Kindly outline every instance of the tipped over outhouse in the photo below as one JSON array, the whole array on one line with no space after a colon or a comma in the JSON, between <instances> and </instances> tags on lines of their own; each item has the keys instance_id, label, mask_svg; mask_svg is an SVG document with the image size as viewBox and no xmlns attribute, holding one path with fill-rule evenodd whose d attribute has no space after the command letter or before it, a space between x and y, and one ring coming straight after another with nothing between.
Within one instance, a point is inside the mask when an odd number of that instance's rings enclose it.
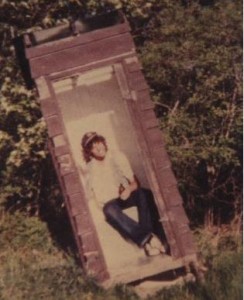
<instances>
[{"instance_id":1,"label":"tipped over outhouse","mask_svg":"<svg viewBox=\"0 0 244 300\"><path fill-rule=\"evenodd\" d=\"M165 145L154 110L154 106L150 98L149 87L145 80L135 47L128 22L120 12L112 12L107 15L83 21L78 20L69 24L64 24L53 28L26 33L24 37L25 54L30 66L31 76L37 88L42 112L47 125L49 148L62 191L78 249L80 260L85 271L95 277L101 284L114 283L129 283L172 270L197 266L197 256L192 233L189 228L189 224L177 186L177 181L172 171L170 159L165 149ZM158 220L167 241L168 251L166 255L147 257L144 252L125 240L110 226L106 223L96 207L91 204L86 189L86 169L82 158L80 144L82 135L88 131L95 131L107 136L110 147L114 149L118 148L126 153L142 185L150 189L153 193L159 216ZM135 213L132 209L129 213L136 218Z\"/></svg>"}]
</instances>

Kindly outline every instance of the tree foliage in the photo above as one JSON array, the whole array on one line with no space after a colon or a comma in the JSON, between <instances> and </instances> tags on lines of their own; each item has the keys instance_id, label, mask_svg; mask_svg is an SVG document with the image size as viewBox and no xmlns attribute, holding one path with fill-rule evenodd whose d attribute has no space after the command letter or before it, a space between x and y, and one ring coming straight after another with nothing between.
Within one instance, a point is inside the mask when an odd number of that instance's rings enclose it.
<instances>
[{"instance_id":1,"label":"tree foliage","mask_svg":"<svg viewBox=\"0 0 244 300\"><path fill-rule=\"evenodd\" d=\"M143 33L147 38L140 49L145 68L145 72L150 83L161 122L173 163L186 204L193 217L196 210L195 217L205 219L205 223L222 222L240 213L241 193L242 105L242 90L241 73L242 43L241 14L238 10L238 2L220 1L210 8L204 8L195 3L185 8L171 4L165 9L152 17Z\"/></svg>"},{"instance_id":2,"label":"tree foliage","mask_svg":"<svg viewBox=\"0 0 244 300\"><path fill-rule=\"evenodd\" d=\"M8 1L2 0L0 4L0 36L2 43L0 53L1 81L0 103L0 165L1 195L0 202L7 207L21 207L33 212L40 202L44 189L48 189L48 183L42 180L48 153L45 147L46 136L46 127L41 115L35 92L26 89L15 54L13 44L13 34L21 35L25 31L51 27L63 22L68 22L73 18L90 16L120 8L124 11L132 27L132 32L151 90L156 107L156 113L161 122L168 149L184 200L191 219L199 223L211 224L215 222L225 222L240 216L241 191L242 121L241 81L242 33L241 1L221 1L117 0L98 1L90 0L52 0Z\"/></svg>"}]
</instances>

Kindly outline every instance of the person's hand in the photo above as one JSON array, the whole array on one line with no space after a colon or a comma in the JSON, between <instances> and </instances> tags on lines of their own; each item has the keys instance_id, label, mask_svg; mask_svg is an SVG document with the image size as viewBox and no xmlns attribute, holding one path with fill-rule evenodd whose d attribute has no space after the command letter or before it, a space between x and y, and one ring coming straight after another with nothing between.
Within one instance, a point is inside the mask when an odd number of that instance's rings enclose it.
<instances>
[{"instance_id":1,"label":"person's hand","mask_svg":"<svg viewBox=\"0 0 244 300\"><path fill-rule=\"evenodd\" d=\"M131 193L131 190L129 186L123 190L120 195L120 198L123 200L127 200L129 197Z\"/></svg>"}]
</instances>

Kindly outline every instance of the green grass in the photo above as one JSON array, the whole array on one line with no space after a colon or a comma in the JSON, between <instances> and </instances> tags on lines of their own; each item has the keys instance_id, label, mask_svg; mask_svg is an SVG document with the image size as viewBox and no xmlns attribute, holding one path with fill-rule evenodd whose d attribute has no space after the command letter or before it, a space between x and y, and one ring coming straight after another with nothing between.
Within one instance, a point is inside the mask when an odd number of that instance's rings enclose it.
<instances>
[{"instance_id":1,"label":"green grass","mask_svg":"<svg viewBox=\"0 0 244 300\"><path fill-rule=\"evenodd\" d=\"M111 300L120 299L128 300L139 299L131 287L122 285L106 290L96 285L94 281L84 275L82 270L78 265L72 252L62 250L51 236L47 224L41 221L36 217L26 217L19 213L12 215L6 213L1 217L0 224L0 300L20 300L24 299L35 300L43 299L48 300L81 300L106 299ZM229 231L215 234L203 229L196 231L196 239L205 264L208 268L205 283L201 284L192 283L181 287L175 287L162 290L147 299L164 300L195 300L199 299L206 300L237 300L242 299L242 251L241 238Z\"/></svg>"}]
</instances>

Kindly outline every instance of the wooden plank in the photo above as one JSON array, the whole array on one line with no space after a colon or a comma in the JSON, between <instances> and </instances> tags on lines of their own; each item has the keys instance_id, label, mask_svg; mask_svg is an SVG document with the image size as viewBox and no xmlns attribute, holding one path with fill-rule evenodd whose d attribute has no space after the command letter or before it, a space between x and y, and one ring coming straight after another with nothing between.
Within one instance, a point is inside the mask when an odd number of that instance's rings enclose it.
<instances>
[{"instance_id":1,"label":"wooden plank","mask_svg":"<svg viewBox=\"0 0 244 300\"><path fill-rule=\"evenodd\" d=\"M139 101L142 102L146 101L146 102L150 101L151 103L151 98L148 86L147 88L146 88L142 90L138 90L137 93Z\"/></svg>"},{"instance_id":2,"label":"wooden plank","mask_svg":"<svg viewBox=\"0 0 244 300\"><path fill-rule=\"evenodd\" d=\"M185 225L185 229L184 233L182 230L180 233L181 237L180 242L181 242L181 246L183 254L184 255L189 255L194 254L196 253L196 249L195 242L194 242L192 233L187 225L186 227Z\"/></svg>"},{"instance_id":3,"label":"wooden plank","mask_svg":"<svg viewBox=\"0 0 244 300\"><path fill-rule=\"evenodd\" d=\"M148 110L153 110L154 106L153 101L152 103L150 93L148 88L142 90L136 91L138 102L139 108L141 111Z\"/></svg>"},{"instance_id":4,"label":"wooden plank","mask_svg":"<svg viewBox=\"0 0 244 300\"><path fill-rule=\"evenodd\" d=\"M189 224L189 220L182 205L178 205L176 206L171 206L170 209L169 217L171 221L175 222L180 225L182 225Z\"/></svg>"},{"instance_id":5,"label":"wooden plank","mask_svg":"<svg viewBox=\"0 0 244 300\"><path fill-rule=\"evenodd\" d=\"M167 255L161 255L153 257L147 257L139 262L133 262L121 271L121 269L117 270L112 270L111 275L111 284L114 282L120 282L127 283L135 281L149 277L155 275L161 274L170 270L175 270L184 267L184 262L181 258L179 259L172 259L172 257ZM109 287L109 281L104 283Z\"/></svg>"},{"instance_id":6,"label":"wooden plank","mask_svg":"<svg viewBox=\"0 0 244 300\"><path fill-rule=\"evenodd\" d=\"M145 136L147 140L150 147L159 147L164 146L164 143L162 133L159 128L155 127L156 128L147 129L146 134Z\"/></svg>"},{"instance_id":7,"label":"wooden plank","mask_svg":"<svg viewBox=\"0 0 244 300\"><path fill-rule=\"evenodd\" d=\"M161 146L160 147L156 147L151 149L152 156L152 160L154 164L155 168L162 168L171 167L171 162L169 158L168 154L165 148L166 147Z\"/></svg>"},{"instance_id":8,"label":"wooden plank","mask_svg":"<svg viewBox=\"0 0 244 300\"><path fill-rule=\"evenodd\" d=\"M30 35L27 33L26 32L23 36L24 44L26 48L33 46L32 45L30 38Z\"/></svg>"},{"instance_id":9,"label":"wooden plank","mask_svg":"<svg viewBox=\"0 0 244 300\"><path fill-rule=\"evenodd\" d=\"M130 99L131 97L130 91L128 87L127 81L124 73L122 64L114 64L114 68L116 77L119 84L120 89L122 94L122 97L125 99Z\"/></svg>"},{"instance_id":10,"label":"wooden plank","mask_svg":"<svg viewBox=\"0 0 244 300\"><path fill-rule=\"evenodd\" d=\"M47 126L48 130L48 133L50 137L54 137L55 136L63 133L63 130L61 122L58 116L56 115L52 116L51 116L47 118L46 119Z\"/></svg>"},{"instance_id":11,"label":"wooden plank","mask_svg":"<svg viewBox=\"0 0 244 300\"><path fill-rule=\"evenodd\" d=\"M166 188L177 185L177 182L175 177L170 167L166 167L168 168L158 169L156 170L156 174L157 174L160 186L162 190L162 191Z\"/></svg>"},{"instance_id":12,"label":"wooden plank","mask_svg":"<svg viewBox=\"0 0 244 300\"><path fill-rule=\"evenodd\" d=\"M71 215L73 217L79 214L85 214L84 200L85 202L84 195L82 193L78 193L70 196L68 196L68 201L70 205Z\"/></svg>"},{"instance_id":13,"label":"wooden plank","mask_svg":"<svg viewBox=\"0 0 244 300\"><path fill-rule=\"evenodd\" d=\"M53 149L53 154L54 152L55 157L57 157L70 153L70 150L68 144L64 135L65 134L60 134L58 135L57 135L52 138L51 139L51 145Z\"/></svg>"},{"instance_id":14,"label":"wooden plank","mask_svg":"<svg viewBox=\"0 0 244 300\"><path fill-rule=\"evenodd\" d=\"M173 185L169 187L164 187L162 190L163 196L166 202L171 206L175 206L179 204L182 204L182 198L178 190L177 185Z\"/></svg>"},{"instance_id":15,"label":"wooden plank","mask_svg":"<svg viewBox=\"0 0 244 300\"><path fill-rule=\"evenodd\" d=\"M66 193L70 196L74 194L76 194L80 192L80 180L78 174L75 172L68 174L62 177L63 178L64 186L65 184Z\"/></svg>"},{"instance_id":16,"label":"wooden plank","mask_svg":"<svg viewBox=\"0 0 244 300\"><path fill-rule=\"evenodd\" d=\"M70 24L64 23L51 28L39 30L34 31L29 34L32 41L34 45L42 45L45 43L52 43L53 41L62 39L72 36L71 27L70 29Z\"/></svg>"},{"instance_id":17,"label":"wooden plank","mask_svg":"<svg viewBox=\"0 0 244 300\"><path fill-rule=\"evenodd\" d=\"M87 211L84 210L84 206L83 209L83 211L79 214L74 216L75 223L76 227L77 234L83 238L83 237L86 238L86 236L89 232L90 236L88 237L93 236L92 230L92 226L90 218L91 218ZM82 242L83 243L85 240ZM77 202L76 203L77 205Z\"/></svg>"},{"instance_id":18,"label":"wooden plank","mask_svg":"<svg viewBox=\"0 0 244 300\"><path fill-rule=\"evenodd\" d=\"M54 148L55 157L57 157L61 155L63 155L69 153L70 153L70 151L68 145L62 145L64 146L59 146Z\"/></svg>"},{"instance_id":19,"label":"wooden plank","mask_svg":"<svg viewBox=\"0 0 244 300\"><path fill-rule=\"evenodd\" d=\"M79 256L82 264L84 264L84 258L82 249L79 237L76 231L74 219L71 216L70 204L68 200L68 196L67 196L64 184L57 167L57 162L55 158L51 141L51 139L49 139L48 145L52 158L55 169L58 179L62 191L63 197L64 195L65 204L70 220L72 228L76 243L79 252Z\"/></svg>"},{"instance_id":20,"label":"wooden plank","mask_svg":"<svg viewBox=\"0 0 244 300\"><path fill-rule=\"evenodd\" d=\"M46 118L53 115L57 114L57 110L56 103L50 98L48 99L42 100L40 101L42 113L44 117L45 118Z\"/></svg>"},{"instance_id":21,"label":"wooden plank","mask_svg":"<svg viewBox=\"0 0 244 300\"><path fill-rule=\"evenodd\" d=\"M132 52L126 52L117 56L110 57L106 59L100 61L92 62L88 64L75 67L75 68L64 70L50 74L48 77L52 80L59 80L60 78L64 78L72 76L79 75L88 71L96 69L114 65L115 64L121 64L121 61L123 58L130 57L135 54Z\"/></svg>"},{"instance_id":22,"label":"wooden plank","mask_svg":"<svg viewBox=\"0 0 244 300\"><path fill-rule=\"evenodd\" d=\"M59 134L61 135L54 136L52 139L53 146L56 148L67 145L67 143L65 139L64 134Z\"/></svg>"},{"instance_id":23,"label":"wooden plank","mask_svg":"<svg viewBox=\"0 0 244 300\"><path fill-rule=\"evenodd\" d=\"M50 91L48 86L47 81L45 77L41 76L42 77L36 78L35 82L38 90L39 98L41 100L45 99L49 99L51 96Z\"/></svg>"},{"instance_id":24,"label":"wooden plank","mask_svg":"<svg viewBox=\"0 0 244 300\"><path fill-rule=\"evenodd\" d=\"M92 231L90 231L85 233L80 236L83 250L84 253L89 252L94 252L98 251L97 243L96 242L94 238L94 232Z\"/></svg>"},{"instance_id":25,"label":"wooden plank","mask_svg":"<svg viewBox=\"0 0 244 300\"><path fill-rule=\"evenodd\" d=\"M152 101L150 100L146 101L140 101L139 106L141 111L149 110L154 109L155 106L154 105Z\"/></svg>"},{"instance_id":26,"label":"wooden plank","mask_svg":"<svg viewBox=\"0 0 244 300\"><path fill-rule=\"evenodd\" d=\"M153 110L146 110L148 111L141 112L140 115L141 116L145 118L143 121L143 122L149 119L156 119L156 118L155 114Z\"/></svg>"},{"instance_id":27,"label":"wooden plank","mask_svg":"<svg viewBox=\"0 0 244 300\"><path fill-rule=\"evenodd\" d=\"M142 120L143 124L143 128L148 129L152 128L159 127L159 122L155 115L154 111L152 110L146 110L140 113L140 117Z\"/></svg>"},{"instance_id":28,"label":"wooden plank","mask_svg":"<svg viewBox=\"0 0 244 300\"><path fill-rule=\"evenodd\" d=\"M105 280L110 278L109 274L104 267L104 265L102 262L101 257L98 252L87 252L85 256L86 263L86 267L88 271L88 275L89 275L96 278L95 279L101 282L102 282Z\"/></svg>"},{"instance_id":29,"label":"wooden plank","mask_svg":"<svg viewBox=\"0 0 244 300\"><path fill-rule=\"evenodd\" d=\"M124 61L126 68L127 72L133 72L138 71L142 69L142 66L137 57L138 56L134 56L129 58L124 59Z\"/></svg>"},{"instance_id":30,"label":"wooden plank","mask_svg":"<svg viewBox=\"0 0 244 300\"><path fill-rule=\"evenodd\" d=\"M95 30L91 32L84 33L80 35L76 36L72 36L61 40L49 42L44 44L26 49L26 58L31 59L37 57L60 51L60 49L66 49L76 47L80 45L84 45L92 42L108 38L114 36L123 34L130 31L130 28L126 22L122 24L116 25L111 27Z\"/></svg>"},{"instance_id":31,"label":"wooden plank","mask_svg":"<svg viewBox=\"0 0 244 300\"><path fill-rule=\"evenodd\" d=\"M133 42L132 38L130 34L125 33L121 35L113 37L85 45L80 45L76 47L67 49L61 50L52 54L47 55L35 58L30 61L32 76L34 78L44 75L47 75L56 72L58 72L79 66L110 58L134 50Z\"/></svg>"},{"instance_id":32,"label":"wooden plank","mask_svg":"<svg viewBox=\"0 0 244 300\"><path fill-rule=\"evenodd\" d=\"M64 154L57 157L58 164L60 175L63 176L70 173L74 172L74 166L72 161L71 156L70 154Z\"/></svg>"},{"instance_id":33,"label":"wooden plank","mask_svg":"<svg viewBox=\"0 0 244 300\"><path fill-rule=\"evenodd\" d=\"M137 71L137 72L130 73L126 76L128 76L128 80L129 86L131 89L136 91L141 90L145 90L143 89L148 88L148 85L141 71Z\"/></svg>"}]
</instances>

